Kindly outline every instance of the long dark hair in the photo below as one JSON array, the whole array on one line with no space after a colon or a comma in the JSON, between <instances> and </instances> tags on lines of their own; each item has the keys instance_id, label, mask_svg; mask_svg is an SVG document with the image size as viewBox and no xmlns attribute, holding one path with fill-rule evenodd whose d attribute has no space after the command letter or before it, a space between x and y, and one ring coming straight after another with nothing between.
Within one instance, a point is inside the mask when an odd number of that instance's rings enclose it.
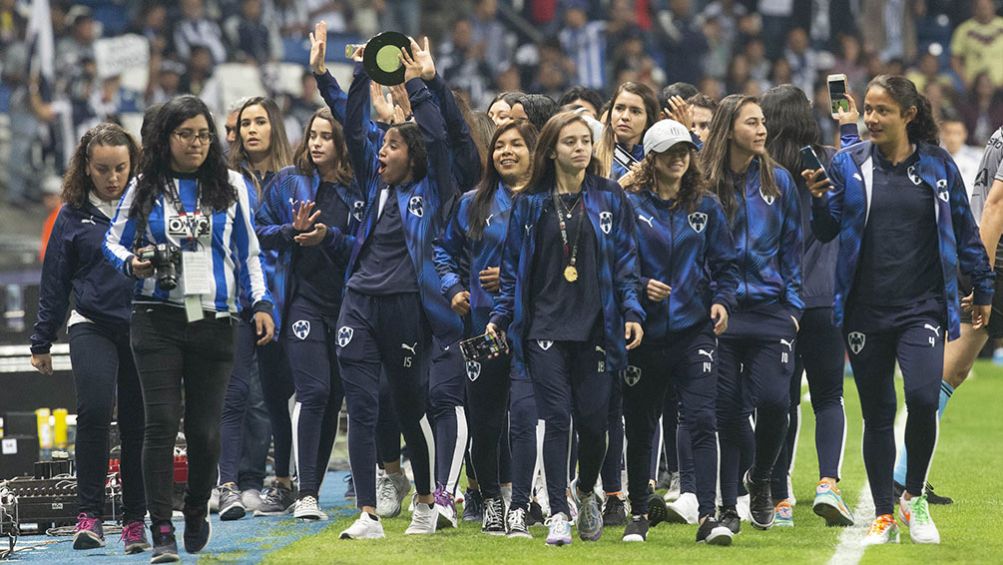
<instances>
[{"instance_id":1,"label":"long dark hair","mask_svg":"<svg viewBox=\"0 0 1003 565\"><path fill-rule=\"evenodd\" d=\"M244 143L241 124L243 113L252 106L261 106L265 111L268 118L270 127L269 154L271 173L293 164L293 153L289 144L281 112L276 103L271 98L255 97L248 100L243 104L238 112L236 122L236 142L230 146L228 161L229 167L240 172L246 178L251 178L260 199L262 189L258 176L249 168L249 158Z\"/></svg>"},{"instance_id":2,"label":"long dark hair","mask_svg":"<svg viewBox=\"0 0 1003 565\"><path fill-rule=\"evenodd\" d=\"M581 123L592 133L588 123L578 112L562 112L555 115L548 120L540 133L532 159L532 176L524 192L529 193L545 192L552 189L556 182L556 161L550 155L556 151L556 147L561 130L575 122ZM586 174L596 174L596 159L593 154L586 169Z\"/></svg>"},{"instance_id":3,"label":"long dark hair","mask_svg":"<svg viewBox=\"0 0 1003 565\"><path fill-rule=\"evenodd\" d=\"M658 100L651 88L643 84L628 81L620 85L610 100L608 110L604 112L603 124L604 128L601 139L597 140L594 152L598 160L598 174L608 177L612 167L616 138L616 134L612 122L612 110L619 96L625 92L639 96L642 100L646 115L646 123L642 132L641 137L658 120L659 114Z\"/></svg>"},{"instance_id":4,"label":"long dark hair","mask_svg":"<svg viewBox=\"0 0 1003 565\"><path fill-rule=\"evenodd\" d=\"M925 142L935 145L939 143L939 134L938 127L934 118L931 106L927 98L919 93L915 85L911 80L899 75L880 75L868 82L867 91L874 87L882 87L900 107L902 116L906 113L910 107L915 107L917 111L914 119L907 124L906 128L909 141L913 143Z\"/></svg>"},{"instance_id":5,"label":"long dark hair","mask_svg":"<svg viewBox=\"0 0 1003 565\"><path fill-rule=\"evenodd\" d=\"M331 124L332 134L332 139L337 157L337 164L335 178L335 182L346 185L352 181L352 171L347 151L347 146L342 126L334 118L329 108L323 107L314 112L306 124L301 142L293 154L293 161L300 174L311 175L318 170L310 154L310 143L309 134L313 124L319 118Z\"/></svg>"},{"instance_id":6,"label":"long dark hair","mask_svg":"<svg viewBox=\"0 0 1003 565\"><path fill-rule=\"evenodd\" d=\"M812 112L812 108L805 93L799 88L789 84L772 87L762 97L760 103L769 128L766 145L768 152L777 163L788 170L799 186L804 184L800 176L801 166L800 148L811 145L819 155L823 149L820 142L821 134Z\"/></svg>"},{"instance_id":7,"label":"long dark hair","mask_svg":"<svg viewBox=\"0 0 1003 565\"><path fill-rule=\"evenodd\" d=\"M710 125L710 131L701 154L701 165L707 177L710 188L718 197L729 219L733 219L737 207L736 190L733 183L733 175L729 168L731 141L729 137L742 108L746 105L760 103L756 97L734 94L726 97L721 101ZM781 196L774 177L774 162L767 152L756 157L759 161L760 189L764 195L777 198Z\"/></svg>"},{"instance_id":8,"label":"long dark hair","mask_svg":"<svg viewBox=\"0 0 1003 565\"><path fill-rule=\"evenodd\" d=\"M126 185L133 177L139 165L140 153L139 147L131 135L118 125L110 123L101 123L87 131L82 137L71 158L66 172L64 176L61 197L64 203L74 208L82 208L87 200L89 194L94 188L93 181L87 173L88 163L96 146L127 147L129 155L129 171Z\"/></svg>"},{"instance_id":9,"label":"long dark hair","mask_svg":"<svg viewBox=\"0 0 1003 565\"><path fill-rule=\"evenodd\" d=\"M517 129L529 151L531 160L530 165L532 170L534 151L537 145L538 135L537 129L528 120L516 120L497 128L488 146L489 154L484 176L478 187L468 212L468 222L469 226L468 235L471 239L478 240L482 237L485 222L487 218L499 184L501 177L494 164L493 153L495 146L502 134Z\"/></svg>"},{"instance_id":10,"label":"long dark hair","mask_svg":"<svg viewBox=\"0 0 1003 565\"><path fill-rule=\"evenodd\" d=\"M150 128L148 146L144 148L133 204L130 210L130 217L134 218L146 215L152 207L155 197L164 193L172 178L170 138L176 128L185 121L200 115L205 117L211 137L206 159L195 173L199 183L201 201L216 211L226 210L237 198L236 192L230 183L222 146L216 133L216 125L208 108L202 100L192 95L183 95L174 98L163 105Z\"/></svg>"},{"instance_id":11,"label":"long dark hair","mask_svg":"<svg viewBox=\"0 0 1003 565\"><path fill-rule=\"evenodd\" d=\"M678 195L674 202L673 207L681 206L689 212L695 212L699 206L703 197L707 192L707 184L698 162L698 152L693 146L688 149L690 158L689 165L682 178ZM626 191L637 192L647 189L654 192L656 187L655 160L660 153L650 152L643 160L633 166L631 173L621 178L621 184Z\"/></svg>"},{"instance_id":12,"label":"long dark hair","mask_svg":"<svg viewBox=\"0 0 1003 565\"><path fill-rule=\"evenodd\" d=\"M389 127L387 131L395 130L401 135L408 149L409 160L412 173L412 179L416 181L420 180L426 176L427 172L427 150L419 127L414 122L404 122L399 124L395 124Z\"/></svg>"}]
</instances>

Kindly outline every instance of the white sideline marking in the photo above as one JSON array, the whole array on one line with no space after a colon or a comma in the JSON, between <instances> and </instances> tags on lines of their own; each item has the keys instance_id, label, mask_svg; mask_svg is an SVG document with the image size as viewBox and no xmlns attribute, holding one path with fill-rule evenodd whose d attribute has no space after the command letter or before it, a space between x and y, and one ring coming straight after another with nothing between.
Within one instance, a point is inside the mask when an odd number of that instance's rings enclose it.
<instances>
[{"instance_id":1,"label":"white sideline marking","mask_svg":"<svg viewBox=\"0 0 1003 565\"><path fill-rule=\"evenodd\" d=\"M838 545L828 565L857 565L863 556L865 549L861 542L866 535L874 516L874 506L868 481L865 480L860 492L853 517L854 525L844 530L840 536ZM896 438L901 438L904 433L907 412L904 405L899 407L894 426Z\"/></svg>"}]
</instances>

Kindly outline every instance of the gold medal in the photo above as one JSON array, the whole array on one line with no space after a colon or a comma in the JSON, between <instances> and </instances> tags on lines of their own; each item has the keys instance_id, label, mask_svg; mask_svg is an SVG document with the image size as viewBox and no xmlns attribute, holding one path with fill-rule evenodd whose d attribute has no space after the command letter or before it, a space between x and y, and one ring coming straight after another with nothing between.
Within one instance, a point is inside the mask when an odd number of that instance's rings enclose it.
<instances>
[{"instance_id":1,"label":"gold medal","mask_svg":"<svg viewBox=\"0 0 1003 565\"><path fill-rule=\"evenodd\" d=\"M568 282L573 283L577 281L578 277L578 272L575 266L569 264L564 271L564 277Z\"/></svg>"}]
</instances>

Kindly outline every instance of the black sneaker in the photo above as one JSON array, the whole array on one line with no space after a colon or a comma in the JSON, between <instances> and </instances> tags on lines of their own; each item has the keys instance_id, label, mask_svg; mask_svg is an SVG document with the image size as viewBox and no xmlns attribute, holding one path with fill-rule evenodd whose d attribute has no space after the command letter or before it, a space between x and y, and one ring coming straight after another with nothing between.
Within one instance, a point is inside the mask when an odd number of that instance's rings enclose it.
<instances>
[{"instance_id":1,"label":"black sneaker","mask_svg":"<svg viewBox=\"0 0 1003 565\"><path fill-rule=\"evenodd\" d=\"M191 553L196 553L202 550L208 543L211 537L211 525L208 519L208 505L204 505L197 507L185 507L183 511L185 526L183 537L184 545L186 552Z\"/></svg>"},{"instance_id":2,"label":"black sneaker","mask_svg":"<svg viewBox=\"0 0 1003 565\"><path fill-rule=\"evenodd\" d=\"M483 505L482 532L491 535L505 535L506 531L505 520L505 507L502 499L499 495L498 497L483 499Z\"/></svg>"},{"instance_id":3,"label":"black sneaker","mask_svg":"<svg viewBox=\"0 0 1003 565\"><path fill-rule=\"evenodd\" d=\"M254 512L254 516L265 516L284 515L290 513L293 508L298 497L298 491L293 484L291 489L275 479L270 487L265 489L263 493L261 505Z\"/></svg>"},{"instance_id":4,"label":"black sneaker","mask_svg":"<svg viewBox=\"0 0 1003 565\"><path fill-rule=\"evenodd\" d=\"M530 504L526 522L527 527L538 525L543 525L545 521L541 505L537 501L533 500Z\"/></svg>"},{"instance_id":5,"label":"black sneaker","mask_svg":"<svg viewBox=\"0 0 1003 565\"><path fill-rule=\"evenodd\" d=\"M483 520L483 506L484 502L480 492L481 491L467 488L464 494L462 521L467 521L478 522Z\"/></svg>"},{"instance_id":6,"label":"black sneaker","mask_svg":"<svg viewBox=\"0 0 1003 565\"><path fill-rule=\"evenodd\" d=\"M928 481L925 486L925 492L927 496L927 500L928 504L937 505L949 505L954 503L953 499L949 497L939 495L934 492L934 488ZM894 481L893 486L895 500L901 499L905 491L904 485Z\"/></svg>"},{"instance_id":7,"label":"black sneaker","mask_svg":"<svg viewBox=\"0 0 1003 565\"><path fill-rule=\"evenodd\" d=\"M622 539L625 542L645 542L649 527L649 519L639 515L632 515L627 522Z\"/></svg>"},{"instance_id":8,"label":"black sneaker","mask_svg":"<svg viewBox=\"0 0 1003 565\"><path fill-rule=\"evenodd\" d=\"M605 527L624 525L627 521L626 513L625 509L624 502L618 495L611 495L606 498L605 506L602 513L603 525Z\"/></svg>"},{"instance_id":9,"label":"black sneaker","mask_svg":"<svg viewBox=\"0 0 1003 565\"><path fill-rule=\"evenodd\" d=\"M753 527L764 530L769 529L773 524L775 516L775 509L772 501L770 484L769 480L760 482L752 480L748 470L743 479L744 484L750 495L750 520Z\"/></svg>"},{"instance_id":10,"label":"black sneaker","mask_svg":"<svg viewBox=\"0 0 1003 565\"><path fill-rule=\"evenodd\" d=\"M732 533L736 535L740 533L740 528L741 520L734 506L730 507L721 507L719 510L719 517L717 521L729 529Z\"/></svg>"},{"instance_id":11,"label":"black sneaker","mask_svg":"<svg viewBox=\"0 0 1003 565\"><path fill-rule=\"evenodd\" d=\"M648 519L651 527L654 527L660 523L665 522L668 516L666 503L661 495L655 492L650 492L647 499L648 507Z\"/></svg>"},{"instance_id":12,"label":"black sneaker","mask_svg":"<svg viewBox=\"0 0 1003 565\"><path fill-rule=\"evenodd\" d=\"M730 527L726 525L721 521L716 520L713 516L707 516L700 524L696 536L696 543L706 543L710 545L715 545L726 546L731 545L734 533ZM738 522L737 512L735 515L736 525Z\"/></svg>"},{"instance_id":13,"label":"black sneaker","mask_svg":"<svg viewBox=\"0 0 1003 565\"><path fill-rule=\"evenodd\" d=\"M170 522L161 522L150 526L153 548L150 562L154 564L163 563L180 562L173 526Z\"/></svg>"}]
</instances>

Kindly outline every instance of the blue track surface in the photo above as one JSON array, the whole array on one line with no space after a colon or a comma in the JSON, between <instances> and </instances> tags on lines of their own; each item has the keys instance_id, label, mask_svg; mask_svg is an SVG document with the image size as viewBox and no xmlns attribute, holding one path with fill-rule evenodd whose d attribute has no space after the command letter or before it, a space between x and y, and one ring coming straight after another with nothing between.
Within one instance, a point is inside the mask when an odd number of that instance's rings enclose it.
<instances>
[{"instance_id":1,"label":"blue track surface","mask_svg":"<svg viewBox=\"0 0 1003 565\"><path fill-rule=\"evenodd\" d=\"M230 563L259 563L266 554L304 537L319 533L330 522L300 522L290 516L252 518L248 516L241 520L222 523L214 513L211 520L213 530L211 539L205 551L197 555L191 555L184 552L182 546L183 522L175 521L182 563L196 563L199 555ZM71 537L23 536L16 547L37 546L34 550L16 552L9 563L85 564L92 565L108 563L149 563L150 552L134 555L122 554L122 547L116 534L107 536L108 545L104 548L84 551L73 551ZM321 503L326 513L333 519L338 515L348 515L354 513L354 504L343 497L346 484L343 480L347 472L330 472L321 489Z\"/></svg>"}]
</instances>

